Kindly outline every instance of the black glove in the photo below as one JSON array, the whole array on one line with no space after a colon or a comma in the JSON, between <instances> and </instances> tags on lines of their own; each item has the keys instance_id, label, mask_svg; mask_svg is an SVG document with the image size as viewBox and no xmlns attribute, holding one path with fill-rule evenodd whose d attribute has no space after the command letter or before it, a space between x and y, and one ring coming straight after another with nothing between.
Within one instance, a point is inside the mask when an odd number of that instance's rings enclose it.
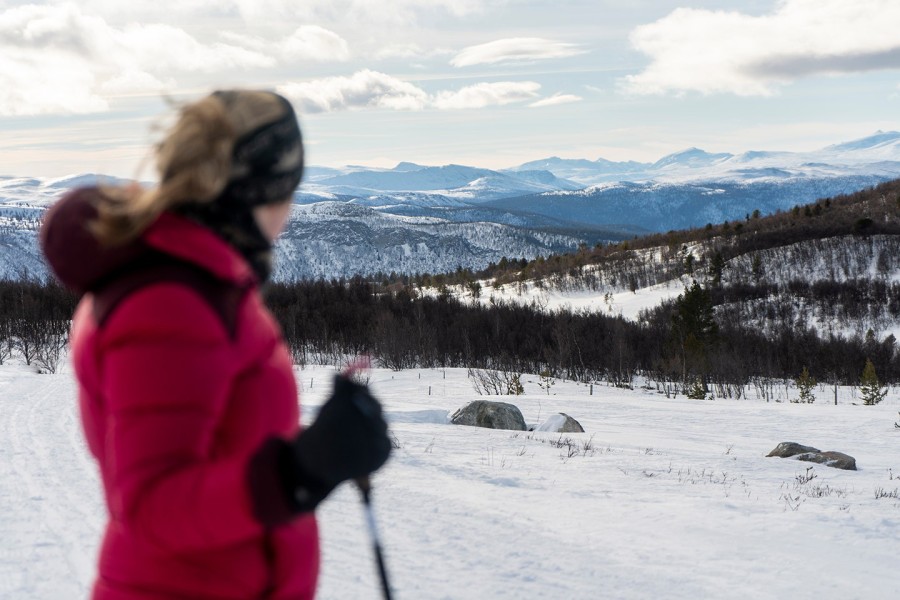
<instances>
[{"instance_id":1,"label":"black glove","mask_svg":"<svg viewBox=\"0 0 900 600\"><path fill-rule=\"evenodd\" d=\"M385 463L391 451L391 441L387 434L387 424L382 416L381 405L366 387L338 374L334 381L334 391L322 407L314 423L294 440L293 456L297 471L295 497L299 505L304 508L312 502L312 508L321 501L341 482L364 477L377 470Z\"/></svg>"},{"instance_id":2,"label":"black glove","mask_svg":"<svg viewBox=\"0 0 900 600\"><path fill-rule=\"evenodd\" d=\"M334 392L322 407L316 420L291 443L275 438L269 439L251 460L249 468L249 482L256 518L266 525L276 525L291 519L296 513L311 511L341 482L365 477L378 469L386 462L392 448L380 404L371 394L367 386L358 384L340 375L335 378ZM272 493L273 486L279 488L278 492Z\"/></svg>"}]
</instances>

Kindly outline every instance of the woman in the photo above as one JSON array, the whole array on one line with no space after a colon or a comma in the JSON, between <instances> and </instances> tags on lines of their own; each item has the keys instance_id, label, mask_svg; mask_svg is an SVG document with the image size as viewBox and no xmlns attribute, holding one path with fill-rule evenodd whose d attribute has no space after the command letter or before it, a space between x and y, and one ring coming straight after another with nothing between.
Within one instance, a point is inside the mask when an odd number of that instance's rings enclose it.
<instances>
[{"instance_id":1,"label":"woman","mask_svg":"<svg viewBox=\"0 0 900 600\"><path fill-rule=\"evenodd\" d=\"M303 168L303 147L296 117L288 101L268 91L220 91L182 108L176 123L155 150L160 183L152 190L88 188L71 191L49 211L41 232L45 256L62 282L83 296L73 320L71 345L83 425L89 448L99 463L109 515L92 596L94 600L307 599L314 596L318 567L318 539L313 510L339 482L368 475L384 463L391 449L379 403L363 387L341 378L312 426L300 433L297 394L290 358L275 322L263 304L257 287L269 276L272 243L284 227Z\"/></svg>"}]
</instances>

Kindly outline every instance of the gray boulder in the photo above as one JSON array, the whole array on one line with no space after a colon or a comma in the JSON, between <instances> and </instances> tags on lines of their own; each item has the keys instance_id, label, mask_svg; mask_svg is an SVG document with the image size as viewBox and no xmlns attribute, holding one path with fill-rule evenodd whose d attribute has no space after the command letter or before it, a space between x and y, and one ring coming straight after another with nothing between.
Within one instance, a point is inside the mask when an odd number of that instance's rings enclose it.
<instances>
[{"instance_id":1,"label":"gray boulder","mask_svg":"<svg viewBox=\"0 0 900 600\"><path fill-rule=\"evenodd\" d=\"M766 456L769 457L774 457L787 458L801 454L814 453L822 452L819 449L792 442L782 442Z\"/></svg>"},{"instance_id":2,"label":"gray boulder","mask_svg":"<svg viewBox=\"0 0 900 600\"><path fill-rule=\"evenodd\" d=\"M550 417L545 421L536 427L534 431L561 433L583 433L584 429L577 420L564 413L559 413Z\"/></svg>"},{"instance_id":3,"label":"gray boulder","mask_svg":"<svg viewBox=\"0 0 900 600\"><path fill-rule=\"evenodd\" d=\"M805 446L792 442L782 442L766 456L769 457L793 458L800 461L811 462L839 469L848 470L857 470L855 458L843 453L832 451L823 452L816 448Z\"/></svg>"},{"instance_id":4,"label":"gray boulder","mask_svg":"<svg viewBox=\"0 0 900 600\"><path fill-rule=\"evenodd\" d=\"M846 470L857 470L855 458L843 453L832 451L802 454L796 456L797 460L812 462L839 469Z\"/></svg>"},{"instance_id":5,"label":"gray boulder","mask_svg":"<svg viewBox=\"0 0 900 600\"><path fill-rule=\"evenodd\" d=\"M526 431L526 425L521 411L514 405L502 402L478 400L466 405L454 412L450 419L452 424L498 429Z\"/></svg>"}]
</instances>

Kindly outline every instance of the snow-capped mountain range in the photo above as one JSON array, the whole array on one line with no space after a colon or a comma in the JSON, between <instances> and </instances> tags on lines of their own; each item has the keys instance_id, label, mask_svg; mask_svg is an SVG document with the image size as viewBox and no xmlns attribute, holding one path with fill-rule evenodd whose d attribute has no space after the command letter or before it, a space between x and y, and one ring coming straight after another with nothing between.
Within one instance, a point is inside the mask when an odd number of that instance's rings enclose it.
<instances>
[{"instance_id":1,"label":"snow-capped mountain range","mask_svg":"<svg viewBox=\"0 0 900 600\"><path fill-rule=\"evenodd\" d=\"M458 267L481 268L504 257L531 257L574 249L580 244L626 239L641 233L696 226L741 218L757 209L764 214L834 195L852 192L900 176L900 132L878 132L868 137L807 152L748 151L739 154L706 152L695 147L648 162L547 158L500 171L460 165L425 166L403 161L391 170L354 166L342 168L310 167L296 196L292 226L279 244L279 278L329 277L382 271L407 273L451 271ZM0 277L46 274L34 238L41 213L67 189L102 182L115 185L118 180L91 173L56 179L0 177Z\"/></svg>"},{"instance_id":2,"label":"snow-capped mountain range","mask_svg":"<svg viewBox=\"0 0 900 600\"><path fill-rule=\"evenodd\" d=\"M762 180L775 180L881 175L892 178L900 171L900 131L885 132L879 131L871 136L809 152L747 151L739 154L723 153L710 153L697 148L691 148L665 156L653 163L625 162L612 162L601 158L595 161L552 158L526 163L510 170L517 171L548 170L556 176L579 184L583 188L604 183L626 181L640 183L651 181L661 183L714 182L752 183Z\"/></svg>"}]
</instances>

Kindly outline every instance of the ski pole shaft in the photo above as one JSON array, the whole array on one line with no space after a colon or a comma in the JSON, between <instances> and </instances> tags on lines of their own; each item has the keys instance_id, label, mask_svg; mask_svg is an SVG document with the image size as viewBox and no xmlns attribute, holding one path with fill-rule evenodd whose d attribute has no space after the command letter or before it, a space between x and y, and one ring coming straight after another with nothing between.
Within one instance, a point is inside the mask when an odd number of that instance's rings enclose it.
<instances>
[{"instance_id":1,"label":"ski pole shaft","mask_svg":"<svg viewBox=\"0 0 900 600\"><path fill-rule=\"evenodd\" d=\"M385 600L392 600L392 595L385 563L380 537L375 519L371 501L371 484L368 477L357 479L357 484L361 492L362 496L366 519L372 543L381 582L383 596Z\"/></svg>"}]
</instances>

